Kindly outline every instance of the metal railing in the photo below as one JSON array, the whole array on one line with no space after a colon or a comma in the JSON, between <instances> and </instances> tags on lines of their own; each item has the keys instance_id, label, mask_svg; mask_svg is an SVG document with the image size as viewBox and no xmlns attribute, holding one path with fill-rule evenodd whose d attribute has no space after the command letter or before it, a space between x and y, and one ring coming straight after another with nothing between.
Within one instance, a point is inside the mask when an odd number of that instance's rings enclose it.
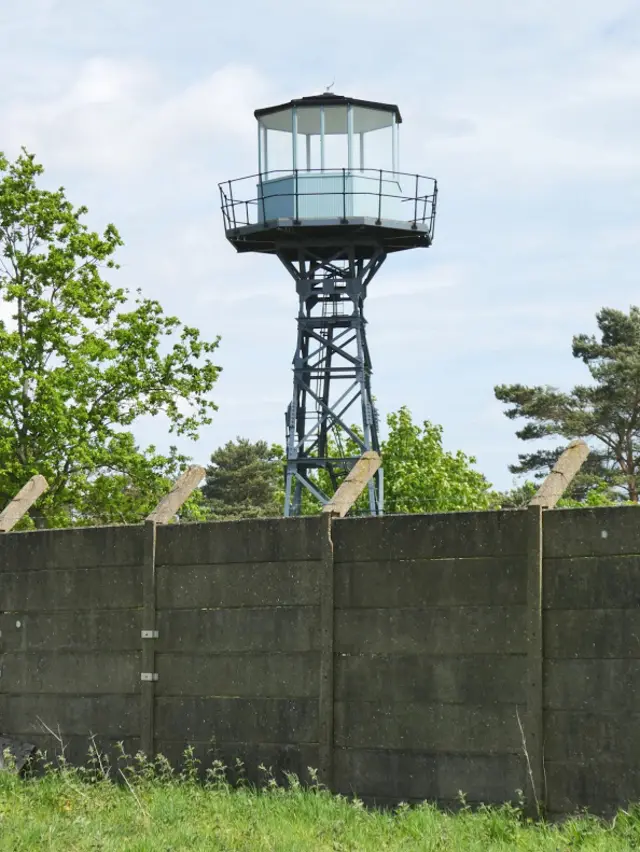
<instances>
[{"instance_id":1,"label":"metal railing","mask_svg":"<svg viewBox=\"0 0 640 852\"><path fill-rule=\"evenodd\" d=\"M337 218L346 224L352 217L363 217L362 209L379 224L390 218L427 232L432 238L435 224L437 193L437 182L434 178L379 169L328 169L324 168L269 171L219 183L225 231L230 234L243 227L261 225L268 227L270 222L278 218L290 218L295 223L330 218L326 216L309 215L306 208L310 206L310 199L326 200L326 204L337 214ZM286 198L291 201L285 205L287 217L272 215L275 203L281 206ZM405 205L401 217L384 215L390 204L398 211L398 203ZM357 180L363 177L369 179L365 182Z\"/></svg>"}]
</instances>

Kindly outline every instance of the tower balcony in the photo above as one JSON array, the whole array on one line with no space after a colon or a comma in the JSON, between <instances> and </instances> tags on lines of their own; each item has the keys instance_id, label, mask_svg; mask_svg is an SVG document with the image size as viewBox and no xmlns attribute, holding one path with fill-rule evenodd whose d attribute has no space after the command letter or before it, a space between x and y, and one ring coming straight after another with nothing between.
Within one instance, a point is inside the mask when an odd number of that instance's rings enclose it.
<instances>
[{"instance_id":1,"label":"tower balcony","mask_svg":"<svg viewBox=\"0 0 640 852\"><path fill-rule=\"evenodd\" d=\"M435 224L437 185L435 179L419 175L367 168L357 169L302 169L273 171L220 183L221 202L226 236L240 250L273 251L272 245L284 231L290 236L297 233L299 240L321 236L332 238L348 230L371 231L372 238L387 242L389 251L431 244Z\"/></svg>"}]
</instances>

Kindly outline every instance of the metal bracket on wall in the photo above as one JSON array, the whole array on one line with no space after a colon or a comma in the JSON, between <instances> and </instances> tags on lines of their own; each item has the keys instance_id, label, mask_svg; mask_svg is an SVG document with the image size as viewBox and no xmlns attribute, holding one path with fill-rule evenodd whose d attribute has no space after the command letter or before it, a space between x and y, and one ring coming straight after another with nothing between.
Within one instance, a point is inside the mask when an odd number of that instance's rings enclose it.
<instances>
[{"instance_id":1,"label":"metal bracket on wall","mask_svg":"<svg viewBox=\"0 0 640 852\"><path fill-rule=\"evenodd\" d=\"M158 673L142 672L141 675L141 681L146 682L153 682L158 681Z\"/></svg>"},{"instance_id":2,"label":"metal bracket on wall","mask_svg":"<svg viewBox=\"0 0 640 852\"><path fill-rule=\"evenodd\" d=\"M159 639L159 630L141 630L141 639Z\"/></svg>"}]
</instances>

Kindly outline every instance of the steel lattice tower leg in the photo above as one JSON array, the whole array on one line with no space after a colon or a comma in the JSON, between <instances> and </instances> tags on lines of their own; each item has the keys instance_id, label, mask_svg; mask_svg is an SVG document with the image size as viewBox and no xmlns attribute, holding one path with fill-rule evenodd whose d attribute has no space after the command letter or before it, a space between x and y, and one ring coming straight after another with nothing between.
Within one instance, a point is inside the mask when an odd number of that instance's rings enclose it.
<instances>
[{"instance_id":1,"label":"steel lattice tower leg","mask_svg":"<svg viewBox=\"0 0 640 852\"><path fill-rule=\"evenodd\" d=\"M293 397L287 411L287 461L284 514L288 516L301 514L303 490L307 490L322 504L326 503L363 452L369 450L379 451L378 420L370 392L371 362L366 340L366 324L363 307L368 285L387 255L381 248L374 248L366 258L351 245L330 257L320 257L310 249L299 250L296 262L280 254L280 259L296 281L299 303L297 346L293 361L294 380ZM368 484L369 513L381 516L383 509L383 473L381 467ZM327 471L322 485L314 474L320 470Z\"/></svg>"}]
</instances>

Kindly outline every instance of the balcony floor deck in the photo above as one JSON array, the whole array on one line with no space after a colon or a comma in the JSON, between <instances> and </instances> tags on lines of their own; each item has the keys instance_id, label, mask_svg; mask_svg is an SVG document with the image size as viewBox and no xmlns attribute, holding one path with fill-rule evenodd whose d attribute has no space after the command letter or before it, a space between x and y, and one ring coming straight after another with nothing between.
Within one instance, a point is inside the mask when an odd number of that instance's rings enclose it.
<instances>
[{"instance_id":1,"label":"balcony floor deck","mask_svg":"<svg viewBox=\"0 0 640 852\"><path fill-rule=\"evenodd\" d=\"M348 219L301 219L298 223L288 217L227 230L226 236L238 252L280 253L295 258L299 249L305 246L324 255L330 255L350 244L356 245L360 257L373 253L381 248L388 253L430 245L429 225L425 224L383 219L379 222L373 217L352 217Z\"/></svg>"}]
</instances>

